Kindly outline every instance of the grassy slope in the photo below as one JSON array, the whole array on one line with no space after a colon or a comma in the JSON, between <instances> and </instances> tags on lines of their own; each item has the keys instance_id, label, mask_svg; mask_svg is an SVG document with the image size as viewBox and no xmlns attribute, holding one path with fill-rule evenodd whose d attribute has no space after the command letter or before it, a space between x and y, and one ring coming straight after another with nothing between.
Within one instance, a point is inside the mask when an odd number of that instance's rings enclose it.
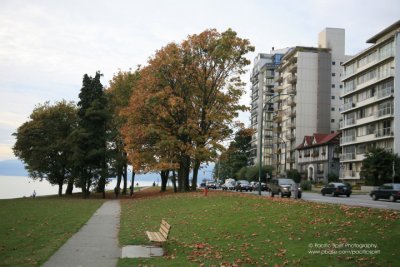
<instances>
[{"instance_id":1,"label":"grassy slope","mask_svg":"<svg viewBox=\"0 0 400 267\"><path fill-rule=\"evenodd\" d=\"M144 232L157 230L163 217L172 225L169 241L164 246L167 254L163 257L148 259L124 259L119 261L119 266L195 266L203 263L207 266L272 266L277 265L298 266L395 266L400 256L397 248L400 237L400 225L398 212L320 204L301 201L261 198L254 196L241 196L229 193L210 193L208 198L199 193L178 194L161 197L122 201L120 240L121 245L136 244L149 244L148 240ZM308 249L316 243L321 244L329 243L340 244L370 243L376 244L381 252L377 255L310 255Z\"/></svg>"},{"instance_id":2,"label":"grassy slope","mask_svg":"<svg viewBox=\"0 0 400 267\"><path fill-rule=\"evenodd\" d=\"M74 198L69 199L65 198L51 197L40 197L38 198L30 198L10 200L0 200L0 266L28 266L39 265L43 263L70 237L81 228L81 227L92 215L100 206L104 201L99 199L95 200L86 200Z\"/></svg>"}]
</instances>

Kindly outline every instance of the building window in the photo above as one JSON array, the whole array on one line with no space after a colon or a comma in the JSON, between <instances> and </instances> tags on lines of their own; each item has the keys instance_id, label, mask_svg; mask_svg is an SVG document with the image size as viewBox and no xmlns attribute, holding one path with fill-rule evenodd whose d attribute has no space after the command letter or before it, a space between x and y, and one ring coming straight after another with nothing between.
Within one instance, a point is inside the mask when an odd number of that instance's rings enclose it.
<instances>
[{"instance_id":1,"label":"building window","mask_svg":"<svg viewBox=\"0 0 400 267\"><path fill-rule=\"evenodd\" d=\"M336 74L334 73L332 73L332 77L336 76Z\"/></svg>"},{"instance_id":2,"label":"building window","mask_svg":"<svg viewBox=\"0 0 400 267\"><path fill-rule=\"evenodd\" d=\"M335 119L331 119L331 122L334 123L335 121Z\"/></svg>"},{"instance_id":3,"label":"building window","mask_svg":"<svg viewBox=\"0 0 400 267\"><path fill-rule=\"evenodd\" d=\"M332 84L332 88L335 88L335 84Z\"/></svg>"},{"instance_id":4,"label":"building window","mask_svg":"<svg viewBox=\"0 0 400 267\"><path fill-rule=\"evenodd\" d=\"M341 88L343 88L343 85L338 86Z\"/></svg>"},{"instance_id":5,"label":"building window","mask_svg":"<svg viewBox=\"0 0 400 267\"><path fill-rule=\"evenodd\" d=\"M332 106L331 111L335 111L335 107L333 107Z\"/></svg>"},{"instance_id":6,"label":"building window","mask_svg":"<svg viewBox=\"0 0 400 267\"><path fill-rule=\"evenodd\" d=\"M332 61L332 65L335 65L335 61Z\"/></svg>"},{"instance_id":7,"label":"building window","mask_svg":"<svg viewBox=\"0 0 400 267\"><path fill-rule=\"evenodd\" d=\"M334 100L335 98L335 96L331 96L331 99Z\"/></svg>"}]
</instances>

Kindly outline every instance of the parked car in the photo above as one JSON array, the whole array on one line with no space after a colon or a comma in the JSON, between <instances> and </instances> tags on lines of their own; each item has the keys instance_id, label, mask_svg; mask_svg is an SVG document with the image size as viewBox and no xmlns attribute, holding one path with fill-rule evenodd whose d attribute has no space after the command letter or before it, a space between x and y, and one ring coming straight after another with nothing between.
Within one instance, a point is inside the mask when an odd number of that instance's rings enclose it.
<instances>
[{"instance_id":1,"label":"parked car","mask_svg":"<svg viewBox=\"0 0 400 267\"><path fill-rule=\"evenodd\" d=\"M376 189L375 189L370 192L370 195L373 200L384 199L388 199L393 202L396 202L399 198L400 200L400 183L386 183L388 184L384 184Z\"/></svg>"},{"instance_id":2,"label":"parked car","mask_svg":"<svg viewBox=\"0 0 400 267\"><path fill-rule=\"evenodd\" d=\"M233 182L225 182L222 186L222 190L234 190L235 188L235 183Z\"/></svg>"},{"instance_id":3,"label":"parked car","mask_svg":"<svg viewBox=\"0 0 400 267\"><path fill-rule=\"evenodd\" d=\"M251 182L251 187L252 185L253 190L258 191L259 186L259 182ZM268 191L268 187L266 183L262 182L261 185L261 190L264 191Z\"/></svg>"},{"instance_id":4,"label":"parked car","mask_svg":"<svg viewBox=\"0 0 400 267\"><path fill-rule=\"evenodd\" d=\"M279 195L282 197L286 196L290 198L292 194L292 187L295 183L292 179L284 178L280 178L276 179L272 179L269 186L272 198L275 195ZM298 189L298 193L297 197L301 199L302 193L302 191L300 187Z\"/></svg>"},{"instance_id":5,"label":"parked car","mask_svg":"<svg viewBox=\"0 0 400 267\"><path fill-rule=\"evenodd\" d=\"M250 184L247 180L240 180L236 182L235 190L238 191L242 192L244 189L247 193L247 191L252 191L253 189Z\"/></svg>"},{"instance_id":6,"label":"parked car","mask_svg":"<svg viewBox=\"0 0 400 267\"><path fill-rule=\"evenodd\" d=\"M323 196L327 195L327 194L335 197L341 195L345 195L349 198L352 192L352 191L350 186L343 183L339 183L335 182L334 183L330 183L321 189L321 193Z\"/></svg>"},{"instance_id":7,"label":"parked car","mask_svg":"<svg viewBox=\"0 0 400 267\"><path fill-rule=\"evenodd\" d=\"M209 189L217 189L217 182L213 181L209 181L206 183L206 187Z\"/></svg>"}]
</instances>

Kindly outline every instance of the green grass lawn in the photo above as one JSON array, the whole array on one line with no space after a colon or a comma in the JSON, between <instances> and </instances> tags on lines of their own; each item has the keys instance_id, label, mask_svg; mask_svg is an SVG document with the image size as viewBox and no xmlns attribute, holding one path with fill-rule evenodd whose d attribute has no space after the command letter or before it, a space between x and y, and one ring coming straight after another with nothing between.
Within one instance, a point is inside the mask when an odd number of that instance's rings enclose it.
<instances>
[{"instance_id":1,"label":"green grass lawn","mask_svg":"<svg viewBox=\"0 0 400 267\"><path fill-rule=\"evenodd\" d=\"M400 240L400 216L398 212L336 205L330 205L276 198L262 198L255 196L244 196L239 194L210 192L207 198L201 193L174 194L161 197L145 198L133 200L122 200L121 228L119 237L121 246L137 244L149 244L145 231L157 231L163 217L172 225L169 241L164 245L165 256L151 259L121 259L118 266L324 266L398 266L399 253L398 244ZM376 248L361 249L358 244L373 244ZM357 256L349 253L362 253ZM312 253L330 253L324 255ZM365 253L375 253L370 255Z\"/></svg>"},{"instance_id":2,"label":"green grass lawn","mask_svg":"<svg viewBox=\"0 0 400 267\"><path fill-rule=\"evenodd\" d=\"M69 238L83 226L104 201L99 199L91 199L85 200L77 198L41 197L35 198L28 198L9 200L0 200L0 266L37 266L42 264Z\"/></svg>"}]
</instances>

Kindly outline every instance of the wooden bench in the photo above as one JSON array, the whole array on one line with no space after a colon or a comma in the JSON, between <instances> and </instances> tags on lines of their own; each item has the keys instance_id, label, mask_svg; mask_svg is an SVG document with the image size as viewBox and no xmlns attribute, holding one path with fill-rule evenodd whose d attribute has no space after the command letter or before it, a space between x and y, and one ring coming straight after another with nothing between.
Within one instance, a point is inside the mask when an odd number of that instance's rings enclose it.
<instances>
[{"instance_id":1,"label":"wooden bench","mask_svg":"<svg viewBox=\"0 0 400 267\"><path fill-rule=\"evenodd\" d=\"M169 233L171 226L164 220L162 220L161 223L160 227L159 232L152 232L146 231L146 233L150 241L161 243L166 242L168 238Z\"/></svg>"}]
</instances>

